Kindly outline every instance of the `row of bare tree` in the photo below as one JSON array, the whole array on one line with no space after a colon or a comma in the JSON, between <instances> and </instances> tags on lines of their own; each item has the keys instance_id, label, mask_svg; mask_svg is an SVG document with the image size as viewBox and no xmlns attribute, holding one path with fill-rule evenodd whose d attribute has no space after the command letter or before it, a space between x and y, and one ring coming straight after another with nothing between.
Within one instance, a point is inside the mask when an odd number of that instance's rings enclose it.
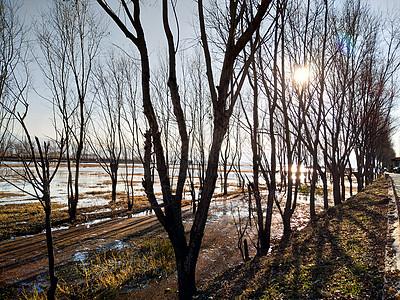
<instances>
[{"instance_id":1,"label":"row of bare tree","mask_svg":"<svg viewBox=\"0 0 400 300\"><path fill-rule=\"evenodd\" d=\"M398 94L395 75L399 67L399 32L393 27L395 20L383 20L360 1L349 1L341 5L328 1L278 1L269 15L271 20L266 31L258 30L248 46L245 56L255 55L248 72L248 93L242 93L241 106L244 117L243 125L251 143L253 175L249 190L254 196L258 237L256 245L258 255L266 255L270 247L273 210L275 206L281 215L284 227L284 238L288 238L291 231L291 218L296 208L300 184L301 167L306 166L310 176L310 219L316 216L316 187L322 185L324 209L328 209L329 201L328 179L331 178L333 203L337 205L345 200L346 189L345 180L349 181L352 194L352 175L357 179L358 192L373 179L395 155L390 141L393 127L393 122L390 113ZM268 189L266 202L261 196L259 178L263 178ZM306 78L296 78L299 71Z\"/></svg>"},{"instance_id":2,"label":"row of bare tree","mask_svg":"<svg viewBox=\"0 0 400 300\"><path fill-rule=\"evenodd\" d=\"M122 161L128 162L124 180L128 197L128 206L132 209L134 189L133 179L134 157L139 157L144 169L143 187L154 212L168 234L174 248L178 273L179 297L186 300L196 293L195 271L211 201L221 166L224 191L226 195L229 175L234 170L243 191L247 180L256 205L257 255L266 255L270 248L273 210L276 206L282 216L285 238L290 237L291 219L296 207L299 192L301 167L306 166L310 173L310 217L315 218L316 189L321 183L324 193L324 209L328 208L328 179L332 177L334 205L339 205L345 198L345 180L356 176L359 191L372 181L382 162L394 155L391 143L392 119L390 114L397 94L396 76L399 66L400 35L393 20L380 18L360 1L336 1L261 0L197 1L197 36L193 46L180 50L178 37L171 28L178 27L177 1L161 1L162 20L167 48L166 55L159 55L158 67L152 67L147 41L148 32L143 28L141 10L144 4L137 0L112 2L97 0L97 10L101 8L132 43L131 54L116 48L108 52L103 51L107 29L100 15L89 1L53 1L50 9L34 27L38 44L33 56L42 71L49 93L45 97L53 106L55 137L59 158L55 164L49 162L49 143L31 138L24 121L28 111L27 91L29 82L23 24L15 16L16 7L11 1L1 0L2 62L0 78L1 120L1 146L4 154L15 131L14 123L22 124L22 133L29 158L23 160L25 172L14 171L32 185L45 210L51 281L48 297L53 300L57 282L54 270L54 259L51 234L51 206L50 185L60 164L61 157L66 157L68 172L68 206L71 221L75 219L79 196L80 164L85 147L90 149L112 181L112 198L115 202L118 171ZM187 184L192 197L194 218L188 235L185 231L182 218L182 199ZM247 154L251 157L252 177L245 176L241 169ZM161 186L162 196L156 196L154 192L154 166ZM261 180L267 185L267 200L261 197ZM294 79L294 75L300 67L306 78Z\"/></svg>"}]
</instances>

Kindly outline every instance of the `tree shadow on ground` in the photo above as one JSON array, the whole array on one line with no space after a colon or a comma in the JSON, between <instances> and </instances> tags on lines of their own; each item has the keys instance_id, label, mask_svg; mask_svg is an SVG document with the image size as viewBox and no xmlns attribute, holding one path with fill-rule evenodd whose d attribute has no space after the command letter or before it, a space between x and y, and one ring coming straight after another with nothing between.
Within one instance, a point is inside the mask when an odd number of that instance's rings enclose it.
<instances>
[{"instance_id":1,"label":"tree shadow on ground","mask_svg":"<svg viewBox=\"0 0 400 300\"><path fill-rule=\"evenodd\" d=\"M289 241L283 241L273 250L272 254L264 258L256 258L250 262L229 270L214 279L205 289L199 298L228 299L240 298L245 299L355 299L367 298L374 299L382 298L384 269L384 252L386 240L387 186L383 179L378 181L341 205L330 209L308 224L302 231L293 233Z\"/></svg>"}]
</instances>

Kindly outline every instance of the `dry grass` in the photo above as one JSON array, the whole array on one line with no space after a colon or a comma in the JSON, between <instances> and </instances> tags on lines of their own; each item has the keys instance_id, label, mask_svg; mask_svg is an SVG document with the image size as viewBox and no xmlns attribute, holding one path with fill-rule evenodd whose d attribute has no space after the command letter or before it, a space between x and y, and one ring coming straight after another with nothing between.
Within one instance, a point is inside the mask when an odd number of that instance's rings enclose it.
<instances>
[{"instance_id":1,"label":"dry grass","mask_svg":"<svg viewBox=\"0 0 400 300\"><path fill-rule=\"evenodd\" d=\"M12 193L8 192L0 191L0 200L1 198L12 197L20 197L25 195L21 193Z\"/></svg>"},{"instance_id":2,"label":"dry grass","mask_svg":"<svg viewBox=\"0 0 400 300\"><path fill-rule=\"evenodd\" d=\"M143 283L154 278L166 277L175 270L174 255L172 246L167 238L161 236L154 238L142 238L127 242L125 246L121 249L110 249L93 253L85 260L62 267L57 271L59 279L59 284L56 293L56 298L61 299L115 299L122 289L130 290L137 288ZM45 299L44 291L40 293L35 289L32 293L24 293L21 298L30 300ZM44 285L43 289L47 289Z\"/></svg>"},{"instance_id":3,"label":"dry grass","mask_svg":"<svg viewBox=\"0 0 400 300\"><path fill-rule=\"evenodd\" d=\"M19 236L41 232L44 228L45 215L43 207L38 201L34 203L24 204L10 204L2 205L0 211L0 240L8 239L12 236ZM66 207L65 206L54 202L52 205L53 213L52 211L53 223L67 221L68 215L67 210L59 210Z\"/></svg>"},{"instance_id":4,"label":"dry grass","mask_svg":"<svg viewBox=\"0 0 400 300\"><path fill-rule=\"evenodd\" d=\"M10 204L2 205L0 211L0 241L15 237L38 233L44 230L45 223L45 215L44 210L39 202L24 204ZM105 206L97 206L77 208L77 218L74 224L84 223L88 221L110 217L117 217L129 213L127 209L127 204L124 195L119 195L115 204L111 203ZM52 205L52 221L53 227L70 224L67 206L54 202ZM132 211L133 213L142 211L150 208L146 196L135 196ZM104 211L105 208L109 208L111 211ZM111 194L109 194L109 199L111 199ZM99 191L97 194L103 193ZM100 210L103 212L98 212Z\"/></svg>"}]
</instances>

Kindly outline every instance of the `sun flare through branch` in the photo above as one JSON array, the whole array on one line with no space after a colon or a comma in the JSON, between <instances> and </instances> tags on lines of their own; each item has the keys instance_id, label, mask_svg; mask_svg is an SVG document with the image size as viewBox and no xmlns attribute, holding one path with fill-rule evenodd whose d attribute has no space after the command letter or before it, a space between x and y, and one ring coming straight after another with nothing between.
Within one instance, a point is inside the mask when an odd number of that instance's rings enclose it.
<instances>
[{"instance_id":1,"label":"sun flare through branch","mask_svg":"<svg viewBox=\"0 0 400 300\"><path fill-rule=\"evenodd\" d=\"M306 66L300 66L302 67L298 67L294 72L294 83L298 86L302 87L306 86L309 83L311 75L310 69Z\"/></svg>"}]
</instances>

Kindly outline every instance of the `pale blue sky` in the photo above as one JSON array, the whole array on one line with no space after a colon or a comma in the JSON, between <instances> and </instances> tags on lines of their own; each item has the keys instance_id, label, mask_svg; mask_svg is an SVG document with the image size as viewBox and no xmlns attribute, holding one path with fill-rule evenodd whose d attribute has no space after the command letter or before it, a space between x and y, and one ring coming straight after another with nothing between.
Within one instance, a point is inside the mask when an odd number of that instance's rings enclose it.
<instances>
[{"instance_id":1,"label":"pale blue sky","mask_svg":"<svg viewBox=\"0 0 400 300\"><path fill-rule=\"evenodd\" d=\"M160 1L156 0L145 0L147 5L142 10L142 21L148 42L148 46L151 57L151 61L153 64L158 60L157 56L165 47L165 40L161 20L161 14ZM51 122L52 117L50 104L39 97L36 93L32 92L29 96L30 108L27 123L31 133L40 137L47 136L53 136L53 130ZM196 22L196 2L193 0L178 0L178 14L180 25L180 31L182 42L181 46L193 44L194 30L192 24ZM51 0L24 0L20 12L21 16L25 19L27 24L40 20L40 12L46 10ZM110 24L109 30L110 34L106 43L114 43L128 51L132 47L132 43L128 40L123 35L113 22L99 9L99 11ZM369 0L371 7L387 12L400 11L400 0ZM45 85L41 83L43 80L37 66L32 64L32 74L35 88L41 93L46 94ZM393 139L397 155L400 156L400 130L399 128ZM398 104L392 115L400 119L400 104ZM30 39L36 38L32 29L29 34ZM98 6L95 0L91 0L96 7ZM185 3L185 5L179 5L181 3ZM397 127L400 128L400 122Z\"/></svg>"},{"instance_id":2,"label":"pale blue sky","mask_svg":"<svg viewBox=\"0 0 400 300\"><path fill-rule=\"evenodd\" d=\"M147 40L151 63L154 64L158 61L158 56L166 47L165 39L161 20L161 10L160 1L154 0L146 0L146 5L141 11L143 25ZM28 116L26 122L31 133L40 137L49 136L54 136L54 130L51 122L52 114L50 104L45 101L36 92L31 92L28 99L30 104ZM194 30L192 25L195 17L195 1L190 1L186 0L188 5L178 5L178 14L180 27L181 47L193 43ZM109 24L109 36L104 40L105 50L112 44L116 44L126 51L135 54L134 48L131 41L128 40L106 14L101 9L95 0L90 0L95 7L98 7L98 11L105 19ZM51 4L51 0L25 0L19 12L26 24L32 24L41 20L40 14L48 8ZM36 90L42 95L48 94L48 92L42 78L41 72L38 66L33 63L31 65L31 75L33 79L33 84ZM32 42L30 46L38 48L34 45L35 34L33 28L29 32L29 38ZM176 28L171 25L172 29ZM111 0L111 3L116 0Z\"/></svg>"}]
</instances>

